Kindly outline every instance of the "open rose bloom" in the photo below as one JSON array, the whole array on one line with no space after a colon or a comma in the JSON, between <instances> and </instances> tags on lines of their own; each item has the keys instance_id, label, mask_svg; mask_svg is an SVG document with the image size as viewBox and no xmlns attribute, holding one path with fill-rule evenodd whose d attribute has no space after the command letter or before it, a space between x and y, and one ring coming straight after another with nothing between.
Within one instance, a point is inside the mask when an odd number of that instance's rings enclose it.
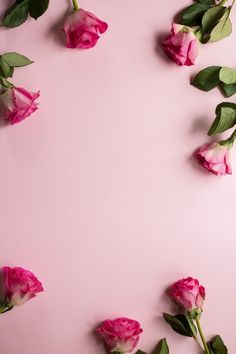
<instances>
[{"instance_id":1,"label":"open rose bloom","mask_svg":"<svg viewBox=\"0 0 236 354\"><path fill-rule=\"evenodd\" d=\"M143 331L140 326L139 322L131 319L125 318L118 318L114 320L105 320L102 324L97 330L103 337L108 347L110 352L129 353L133 351L137 344L139 340L139 336Z\"/></svg>"},{"instance_id":2,"label":"open rose bloom","mask_svg":"<svg viewBox=\"0 0 236 354\"><path fill-rule=\"evenodd\" d=\"M167 36L163 42L163 49L169 58L177 64L181 66L185 65L190 66L194 64L199 52L199 42L193 31L193 29L189 27L173 23L172 26L171 34Z\"/></svg>"},{"instance_id":3,"label":"open rose bloom","mask_svg":"<svg viewBox=\"0 0 236 354\"><path fill-rule=\"evenodd\" d=\"M213 144L209 144L205 145L198 150L195 154L197 158L202 165L204 167L209 171L214 174L217 175L221 175L232 174L230 159L230 150L232 146L232 144L224 144L224 145L217 143L211 143Z\"/></svg>"},{"instance_id":4,"label":"open rose bloom","mask_svg":"<svg viewBox=\"0 0 236 354\"><path fill-rule=\"evenodd\" d=\"M6 120L11 124L15 124L20 122L29 116L38 109L38 105L35 101L39 96L39 92L35 93L31 93L27 91L23 88L17 88L13 87L8 89L4 92L0 94L0 119Z\"/></svg>"},{"instance_id":5,"label":"open rose bloom","mask_svg":"<svg viewBox=\"0 0 236 354\"><path fill-rule=\"evenodd\" d=\"M29 300L35 297L36 295L44 290L41 283L32 272L29 271L20 267L15 267L11 268L11 267L6 266L2 268L3 289L3 293L4 301L7 306L18 306L23 304Z\"/></svg>"},{"instance_id":6,"label":"open rose bloom","mask_svg":"<svg viewBox=\"0 0 236 354\"><path fill-rule=\"evenodd\" d=\"M202 310L205 298L205 289L204 287L200 285L198 280L191 277L189 277L185 279L182 279L172 285L168 293L171 298L187 311L190 311L198 309Z\"/></svg>"},{"instance_id":7,"label":"open rose bloom","mask_svg":"<svg viewBox=\"0 0 236 354\"><path fill-rule=\"evenodd\" d=\"M93 14L80 8L80 9L74 11L66 20L64 24L64 28L63 29L66 34L67 48L77 48L86 49L94 47L99 39L101 34L102 34L106 31L108 27L107 23L104 22L99 19Z\"/></svg>"}]
</instances>

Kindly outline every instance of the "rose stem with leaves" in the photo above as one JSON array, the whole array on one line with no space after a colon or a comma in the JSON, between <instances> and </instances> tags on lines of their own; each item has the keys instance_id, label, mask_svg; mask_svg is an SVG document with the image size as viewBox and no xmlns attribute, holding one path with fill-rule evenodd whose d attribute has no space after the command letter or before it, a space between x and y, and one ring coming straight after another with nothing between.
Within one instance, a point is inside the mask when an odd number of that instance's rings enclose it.
<instances>
[{"instance_id":1,"label":"rose stem with leaves","mask_svg":"<svg viewBox=\"0 0 236 354\"><path fill-rule=\"evenodd\" d=\"M76 11L77 9L78 11L79 7L77 0L72 0L73 6Z\"/></svg>"}]
</instances>

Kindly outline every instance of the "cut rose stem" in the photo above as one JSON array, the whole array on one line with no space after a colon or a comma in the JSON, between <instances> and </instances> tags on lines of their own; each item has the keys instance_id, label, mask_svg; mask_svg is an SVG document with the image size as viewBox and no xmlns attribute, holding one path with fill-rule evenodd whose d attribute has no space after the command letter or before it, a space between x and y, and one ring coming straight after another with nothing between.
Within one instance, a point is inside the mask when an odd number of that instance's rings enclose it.
<instances>
[{"instance_id":1,"label":"cut rose stem","mask_svg":"<svg viewBox=\"0 0 236 354\"><path fill-rule=\"evenodd\" d=\"M206 354L210 354L209 348L208 348L206 340L202 330L202 327L201 326L199 317L197 317L196 320L196 322L199 334L203 344L205 351Z\"/></svg>"}]
</instances>

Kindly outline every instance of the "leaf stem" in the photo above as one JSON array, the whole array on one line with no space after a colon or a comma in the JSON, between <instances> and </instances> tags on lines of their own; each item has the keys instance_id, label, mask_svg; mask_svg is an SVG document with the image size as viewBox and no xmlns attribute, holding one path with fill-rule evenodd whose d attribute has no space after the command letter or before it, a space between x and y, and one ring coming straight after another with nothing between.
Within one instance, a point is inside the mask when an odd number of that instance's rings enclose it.
<instances>
[{"instance_id":1,"label":"leaf stem","mask_svg":"<svg viewBox=\"0 0 236 354\"><path fill-rule=\"evenodd\" d=\"M201 326L199 317L197 317L196 320L196 322L199 334L203 344L205 351L206 354L210 354L209 347L208 349L207 343L205 337L203 333L202 327Z\"/></svg>"},{"instance_id":2,"label":"leaf stem","mask_svg":"<svg viewBox=\"0 0 236 354\"><path fill-rule=\"evenodd\" d=\"M79 8L78 1L76 0L72 0L73 6L75 10L78 10Z\"/></svg>"},{"instance_id":3,"label":"leaf stem","mask_svg":"<svg viewBox=\"0 0 236 354\"><path fill-rule=\"evenodd\" d=\"M221 141L220 144L221 145L229 146L231 149L235 141L236 137L236 129L235 129L228 139Z\"/></svg>"}]
</instances>

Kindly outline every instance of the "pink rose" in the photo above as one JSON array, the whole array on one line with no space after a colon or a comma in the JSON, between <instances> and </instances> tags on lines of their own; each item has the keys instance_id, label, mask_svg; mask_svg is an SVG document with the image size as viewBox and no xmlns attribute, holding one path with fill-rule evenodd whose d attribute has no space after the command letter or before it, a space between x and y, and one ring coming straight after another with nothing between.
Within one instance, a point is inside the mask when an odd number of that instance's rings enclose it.
<instances>
[{"instance_id":1,"label":"pink rose","mask_svg":"<svg viewBox=\"0 0 236 354\"><path fill-rule=\"evenodd\" d=\"M6 304L12 306L16 306L24 304L27 301L35 297L37 293L41 292L44 290L41 283L35 276L33 273L20 267L15 267L13 268L6 266L2 268L3 276L3 290Z\"/></svg>"},{"instance_id":2,"label":"pink rose","mask_svg":"<svg viewBox=\"0 0 236 354\"><path fill-rule=\"evenodd\" d=\"M136 346L139 340L139 334L143 332L140 326L139 322L126 318L118 318L114 320L105 320L102 324L97 330L103 337L110 351L110 352L114 352L127 353L132 352Z\"/></svg>"},{"instance_id":3,"label":"pink rose","mask_svg":"<svg viewBox=\"0 0 236 354\"><path fill-rule=\"evenodd\" d=\"M199 161L207 170L216 175L221 175L232 174L231 166L230 161L230 152L229 152L232 146L231 144L226 144L222 145L219 143L213 143L205 145L198 150L195 154Z\"/></svg>"},{"instance_id":4,"label":"pink rose","mask_svg":"<svg viewBox=\"0 0 236 354\"><path fill-rule=\"evenodd\" d=\"M181 306L188 311L190 311L198 309L202 309L205 298L205 288L198 283L200 282L196 279L191 278L193 277L188 277L188 278L180 280L171 286L170 290L169 291L169 296Z\"/></svg>"},{"instance_id":5,"label":"pink rose","mask_svg":"<svg viewBox=\"0 0 236 354\"><path fill-rule=\"evenodd\" d=\"M181 66L185 65L189 66L193 65L198 55L199 49L199 42L193 31L193 29L189 27L173 23L172 26L171 34L167 36L163 42L163 49L169 58L177 64Z\"/></svg>"},{"instance_id":6,"label":"pink rose","mask_svg":"<svg viewBox=\"0 0 236 354\"><path fill-rule=\"evenodd\" d=\"M22 88L17 88L13 87L8 89L4 92L0 94L0 118L8 121L12 124L18 123L26 118L30 115L36 110L38 109L38 105L35 101L39 96L39 92L35 93L31 93Z\"/></svg>"},{"instance_id":7,"label":"pink rose","mask_svg":"<svg viewBox=\"0 0 236 354\"><path fill-rule=\"evenodd\" d=\"M80 48L85 49L94 47L100 37L100 35L106 31L108 27L107 23L104 22L99 19L93 14L80 8L80 9L76 10L66 19L63 30L66 34L67 46L69 48Z\"/></svg>"}]
</instances>

